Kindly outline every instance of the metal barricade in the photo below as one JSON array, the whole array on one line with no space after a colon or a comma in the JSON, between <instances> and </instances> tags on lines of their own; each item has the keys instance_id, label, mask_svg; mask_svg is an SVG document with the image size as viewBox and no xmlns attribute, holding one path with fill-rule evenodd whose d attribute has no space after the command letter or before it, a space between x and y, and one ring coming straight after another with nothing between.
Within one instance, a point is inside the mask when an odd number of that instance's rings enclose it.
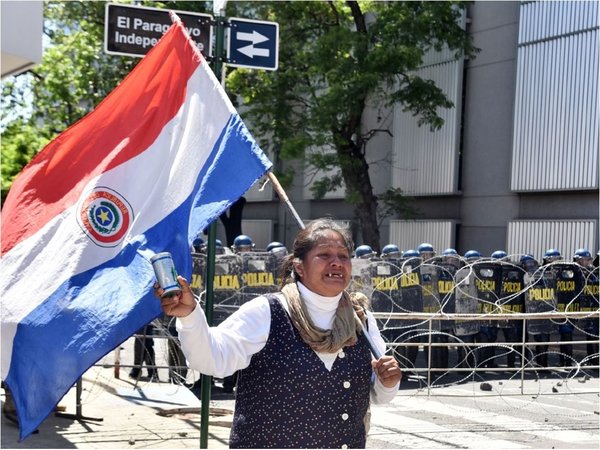
<instances>
[{"instance_id":1,"label":"metal barricade","mask_svg":"<svg viewBox=\"0 0 600 450\"><path fill-rule=\"evenodd\" d=\"M524 349L519 354L521 363L519 367L491 369L487 367L480 367L476 364L472 367L448 367L447 372L465 372L469 373L505 371L520 373L522 393L526 373L531 372L567 370L581 371L582 367L596 370L600 369L598 362L599 353L583 358L588 364L584 366L574 360L574 364L567 366L538 366L531 363L533 353L528 348L538 345L538 342L527 340L527 321L549 320L555 323L568 320L577 320L600 321L600 309L589 312L563 312L555 311L539 313L498 313L485 315L485 320L500 321L513 320L522 321L522 332L521 341L486 344L482 343L458 342L451 343L435 342L432 338L437 332L430 326L428 340L418 343L388 343L388 347L405 346L423 346L424 352L429 352L430 348L443 346L462 347L467 349L490 346L501 346L512 349L519 348ZM384 319L398 321L406 320L410 321L419 320L425 321L430 324L436 321L445 321L449 320L462 321L479 320L484 316L480 313L460 313L450 314L438 313L434 314L422 313L393 313L383 314L375 312L374 317L380 320ZM430 358L426 358L427 365L422 368L415 368L413 372L426 372L428 393L432 387ZM585 340L574 340L570 343L574 346L598 345L599 338L596 334L592 339L587 335ZM548 345L559 347L562 342L558 339L547 342Z\"/></svg>"}]
</instances>

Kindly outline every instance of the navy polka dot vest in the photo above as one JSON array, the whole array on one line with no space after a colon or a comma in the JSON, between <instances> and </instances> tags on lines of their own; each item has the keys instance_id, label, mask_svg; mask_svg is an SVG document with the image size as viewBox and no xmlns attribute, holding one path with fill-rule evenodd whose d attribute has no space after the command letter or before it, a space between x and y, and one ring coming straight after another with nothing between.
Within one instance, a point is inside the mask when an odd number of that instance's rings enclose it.
<instances>
[{"instance_id":1,"label":"navy polka dot vest","mask_svg":"<svg viewBox=\"0 0 600 450\"><path fill-rule=\"evenodd\" d=\"M250 365L239 374L235 412L230 439L230 448L364 448L366 443L364 419L369 403L370 381L372 370L370 363L371 355L364 336L360 335L358 344L343 348L329 371L313 350L303 341L277 297L270 296L271 324L269 336L264 348L252 357Z\"/></svg>"}]
</instances>

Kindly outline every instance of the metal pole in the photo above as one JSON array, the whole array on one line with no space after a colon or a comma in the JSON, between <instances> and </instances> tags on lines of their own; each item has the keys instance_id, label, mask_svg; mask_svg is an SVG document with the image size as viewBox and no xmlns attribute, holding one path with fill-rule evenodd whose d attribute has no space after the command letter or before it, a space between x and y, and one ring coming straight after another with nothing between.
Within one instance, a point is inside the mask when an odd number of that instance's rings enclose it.
<instances>
[{"instance_id":1,"label":"metal pole","mask_svg":"<svg viewBox=\"0 0 600 450\"><path fill-rule=\"evenodd\" d=\"M216 220L210 224L208 231L207 256L206 268L205 313L208 325L211 326L213 321L214 281L215 268L216 238ZM211 376L202 374L201 379L201 405L200 448L204 449L208 448L208 429L210 413L210 400L212 380ZM215 55L213 63L213 71L222 84L222 71L224 43L224 32L225 18L220 15L215 15L216 35L216 44Z\"/></svg>"}]
</instances>

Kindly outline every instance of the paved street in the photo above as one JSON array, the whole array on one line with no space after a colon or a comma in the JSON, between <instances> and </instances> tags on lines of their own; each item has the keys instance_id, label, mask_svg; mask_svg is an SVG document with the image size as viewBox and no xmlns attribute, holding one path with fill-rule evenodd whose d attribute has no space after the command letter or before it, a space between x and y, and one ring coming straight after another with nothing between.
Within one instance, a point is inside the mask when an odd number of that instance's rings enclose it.
<instances>
[{"instance_id":1,"label":"paved street","mask_svg":"<svg viewBox=\"0 0 600 450\"><path fill-rule=\"evenodd\" d=\"M466 380L428 391L423 380L412 376L405 379L394 401L387 405L372 405L371 427L367 443L368 448L428 449L433 448L475 448L596 449L599 445L599 404L600 384L598 378L579 374L570 379L558 372L551 376L526 379L521 394L521 381L503 373L489 378L486 382L489 390L482 390L482 381ZM51 415L39 428L39 432L19 444L17 428L2 415L2 448L200 448L199 400L187 389L168 384L166 369L160 369L161 384L142 379L137 384L126 376L128 369L122 369L120 379L114 378L114 368L107 366L112 360L112 354L105 358L106 367L95 366L85 374L82 384L82 420ZM227 448L234 400L232 395L223 393L218 384L212 392L208 448ZM60 403L70 415L76 412L75 388ZM131 360L134 342L130 340L123 345L122 356L124 363ZM163 344L158 341L156 345L159 354Z\"/></svg>"},{"instance_id":2,"label":"paved street","mask_svg":"<svg viewBox=\"0 0 600 450\"><path fill-rule=\"evenodd\" d=\"M541 448L545 449L574 448L599 448L599 379L579 377L568 382L557 378L546 378L539 380L525 380L524 394L521 394L520 380L489 380L493 391L481 391L481 382L471 382L432 390L430 397L427 392L419 389L402 389L391 404L373 407L372 425L367 446L371 448Z\"/></svg>"}]
</instances>

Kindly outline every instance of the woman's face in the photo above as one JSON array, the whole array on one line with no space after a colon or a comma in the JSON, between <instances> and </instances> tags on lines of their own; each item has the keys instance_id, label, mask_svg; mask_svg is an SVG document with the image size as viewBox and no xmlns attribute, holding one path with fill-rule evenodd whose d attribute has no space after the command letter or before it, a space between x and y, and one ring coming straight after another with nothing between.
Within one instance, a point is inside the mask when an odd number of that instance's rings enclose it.
<instances>
[{"instance_id":1,"label":"woman's face","mask_svg":"<svg viewBox=\"0 0 600 450\"><path fill-rule=\"evenodd\" d=\"M305 256L303 261L294 263L295 270L301 278L301 282L310 290L322 296L331 297L338 295L347 287L350 281L351 273L351 256L341 236L336 231L328 231Z\"/></svg>"}]
</instances>

